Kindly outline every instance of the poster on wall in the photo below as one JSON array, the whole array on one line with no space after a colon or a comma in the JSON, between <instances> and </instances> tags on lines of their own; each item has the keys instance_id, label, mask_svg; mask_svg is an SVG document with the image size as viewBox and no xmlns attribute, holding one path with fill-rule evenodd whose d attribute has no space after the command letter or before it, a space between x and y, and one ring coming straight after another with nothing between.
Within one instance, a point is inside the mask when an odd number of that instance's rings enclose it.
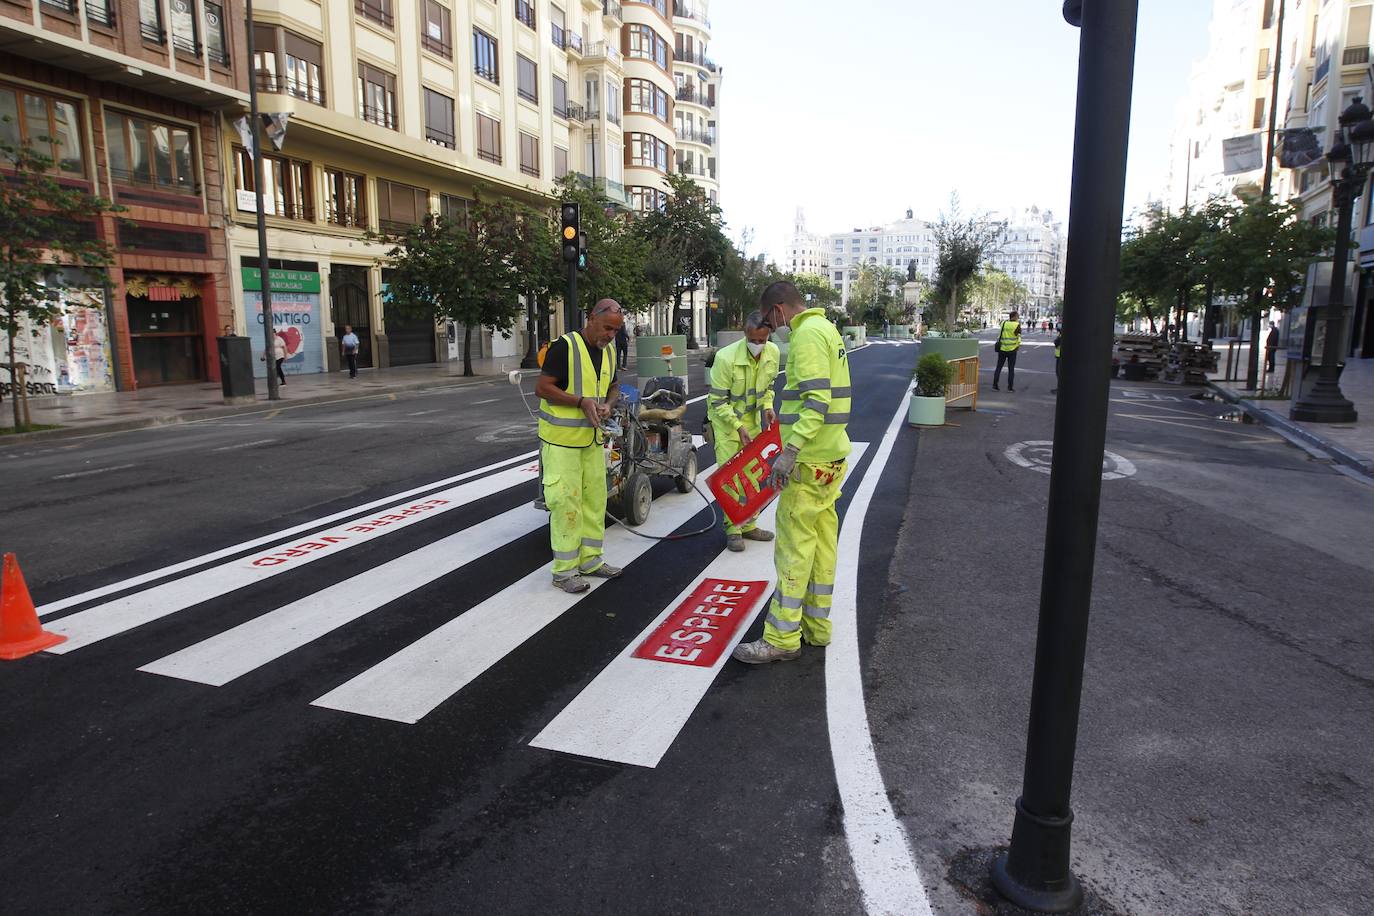
<instances>
[{"instance_id":1,"label":"poster on wall","mask_svg":"<svg viewBox=\"0 0 1374 916\"><path fill-rule=\"evenodd\" d=\"M315 271L270 269L269 273L272 295L273 327L286 345L286 355L282 370L289 375L326 372L321 322L320 274ZM244 267L242 271L246 313L255 316L249 327L255 354L261 357L263 349L262 322L261 275L259 269ZM255 377L266 378L267 361L254 359Z\"/></svg>"},{"instance_id":2,"label":"poster on wall","mask_svg":"<svg viewBox=\"0 0 1374 916\"><path fill-rule=\"evenodd\" d=\"M98 289L69 289L63 291L64 313L54 325L56 331L53 335L58 389L83 393L114 391L114 374L103 292Z\"/></svg>"},{"instance_id":3,"label":"poster on wall","mask_svg":"<svg viewBox=\"0 0 1374 916\"><path fill-rule=\"evenodd\" d=\"M46 326L38 327L21 314L18 318L18 328L13 340L14 348L14 362L27 365L26 380L26 392L28 397L56 395L58 378L52 348L52 329ZM10 370L0 367L0 395L8 398L14 394L13 379ZM0 354L0 362L10 363L8 339L0 335L4 350Z\"/></svg>"}]
</instances>

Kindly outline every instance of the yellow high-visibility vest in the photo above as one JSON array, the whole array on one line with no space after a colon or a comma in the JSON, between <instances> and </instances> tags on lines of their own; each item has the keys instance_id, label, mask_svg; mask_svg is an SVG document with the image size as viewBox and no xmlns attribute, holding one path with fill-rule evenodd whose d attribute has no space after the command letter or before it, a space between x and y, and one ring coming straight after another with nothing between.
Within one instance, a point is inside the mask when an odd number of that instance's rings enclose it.
<instances>
[{"instance_id":1,"label":"yellow high-visibility vest","mask_svg":"<svg viewBox=\"0 0 1374 916\"><path fill-rule=\"evenodd\" d=\"M611 349L596 352L596 358L601 359L603 351L608 357L603 363L602 372L598 375L594 364L592 350L579 332L572 332L561 337L568 345L569 363L568 393L579 398L606 399L616 372L615 352ZM539 436L542 441L559 446L580 448L596 444L598 431L578 406L557 405L541 398L538 425Z\"/></svg>"},{"instance_id":2,"label":"yellow high-visibility vest","mask_svg":"<svg viewBox=\"0 0 1374 916\"><path fill-rule=\"evenodd\" d=\"M1007 320L1002 322L999 343L999 347L1002 352L1011 352L1017 350L1021 343L1021 337L1016 333L1020 327L1020 321Z\"/></svg>"},{"instance_id":3,"label":"yellow high-visibility vest","mask_svg":"<svg viewBox=\"0 0 1374 916\"><path fill-rule=\"evenodd\" d=\"M747 340L742 338L722 348L717 352L710 371L707 402L708 416L716 426L718 435L731 435L742 425L753 437L761 431L762 412L773 407L773 386L780 360L780 350L769 340L757 360L749 353Z\"/></svg>"},{"instance_id":4,"label":"yellow high-visibility vest","mask_svg":"<svg viewBox=\"0 0 1374 916\"><path fill-rule=\"evenodd\" d=\"M799 446L798 461L805 463L828 463L846 458L851 450L847 429L851 408L851 380L844 342L821 308L806 309L792 320L785 384L778 414L781 440L785 445Z\"/></svg>"}]
</instances>

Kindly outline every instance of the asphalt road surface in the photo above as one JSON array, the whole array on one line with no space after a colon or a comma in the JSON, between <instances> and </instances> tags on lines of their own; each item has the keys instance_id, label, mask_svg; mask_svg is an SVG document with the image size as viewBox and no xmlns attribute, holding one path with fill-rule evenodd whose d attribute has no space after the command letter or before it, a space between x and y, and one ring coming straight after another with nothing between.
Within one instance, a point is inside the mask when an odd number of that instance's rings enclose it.
<instances>
[{"instance_id":1,"label":"asphalt road surface","mask_svg":"<svg viewBox=\"0 0 1374 916\"><path fill-rule=\"evenodd\" d=\"M1013 392L982 389L978 412L951 411L947 428L916 431L901 422L915 347L881 343L853 353L855 457L844 490L835 644L783 666L679 665L630 657L699 582L772 580L770 546L726 553L722 531L660 543L608 528L608 555L627 575L574 599L549 587L546 516L532 508L534 421L506 382L264 412L195 424L0 448L0 549L17 552L46 626L69 637L52 651L0 666L0 816L5 910L26 913L864 913L979 912L947 876L959 851L1006 842L1022 761L1055 402L1048 335L1029 335ZM1366 913L1371 885L1374 644L1368 621L1374 491L1188 388L1115 381L1075 793L1075 870L1119 911L1139 914ZM659 482L646 534L689 533L711 520L701 498ZM759 635L758 611L729 640ZM698 432L703 404L693 404L687 425Z\"/></svg>"}]
</instances>

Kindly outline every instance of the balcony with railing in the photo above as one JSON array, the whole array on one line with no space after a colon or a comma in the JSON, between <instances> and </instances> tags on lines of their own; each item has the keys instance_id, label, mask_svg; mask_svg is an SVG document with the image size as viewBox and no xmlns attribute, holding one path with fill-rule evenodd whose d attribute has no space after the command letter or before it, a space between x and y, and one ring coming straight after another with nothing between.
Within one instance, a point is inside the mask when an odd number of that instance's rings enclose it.
<instances>
[{"instance_id":1,"label":"balcony with railing","mask_svg":"<svg viewBox=\"0 0 1374 916\"><path fill-rule=\"evenodd\" d=\"M90 23L107 28L116 28L116 18L113 0L88 0L85 5L86 17Z\"/></svg>"},{"instance_id":2,"label":"balcony with railing","mask_svg":"<svg viewBox=\"0 0 1374 916\"><path fill-rule=\"evenodd\" d=\"M581 56L584 51L584 45L582 36L576 32L566 31L567 42L566 49L570 54Z\"/></svg>"},{"instance_id":3,"label":"balcony with railing","mask_svg":"<svg viewBox=\"0 0 1374 916\"><path fill-rule=\"evenodd\" d=\"M44 10L49 10L56 11L68 14L75 14L77 9L75 0L40 0L40 8Z\"/></svg>"},{"instance_id":4,"label":"balcony with railing","mask_svg":"<svg viewBox=\"0 0 1374 916\"><path fill-rule=\"evenodd\" d=\"M1348 46L1343 50L1342 63L1343 66L1361 66L1369 64L1370 60L1370 49L1368 45L1363 46Z\"/></svg>"},{"instance_id":5,"label":"balcony with railing","mask_svg":"<svg viewBox=\"0 0 1374 916\"><path fill-rule=\"evenodd\" d=\"M536 22L534 5L528 0L516 0L515 11L517 20L524 24L531 29L536 29Z\"/></svg>"},{"instance_id":6,"label":"balcony with railing","mask_svg":"<svg viewBox=\"0 0 1374 916\"><path fill-rule=\"evenodd\" d=\"M584 122L587 118L585 110L582 105L569 102L566 107L566 111L562 114L569 122Z\"/></svg>"},{"instance_id":7,"label":"balcony with railing","mask_svg":"<svg viewBox=\"0 0 1374 916\"><path fill-rule=\"evenodd\" d=\"M623 22L623 16L621 4L615 0L603 0L603 16Z\"/></svg>"},{"instance_id":8,"label":"balcony with railing","mask_svg":"<svg viewBox=\"0 0 1374 916\"><path fill-rule=\"evenodd\" d=\"M364 121L389 129L397 130L397 119L394 111L390 109L364 105L361 108L361 116Z\"/></svg>"},{"instance_id":9,"label":"balcony with railing","mask_svg":"<svg viewBox=\"0 0 1374 916\"><path fill-rule=\"evenodd\" d=\"M693 142L709 146L715 144L716 131L707 129L700 129L693 126L678 126L675 131L677 139L689 142Z\"/></svg>"},{"instance_id":10,"label":"balcony with railing","mask_svg":"<svg viewBox=\"0 0 1374 916\"><path fill-rule=\"evenodd\" d=\"M553 45L560 50L566 50L567 44L567 33L565 29L556 23L551 23L551 40Z\"/></svg>"},{"instance_id":11,"label":"balcony with railing","mask_svg":"<svg viewBox=\"0 0 1374 916\"><path fill-rule=\"evenodd\" d=\"M455 134L437 127L426 126L426 141L431 144L450 149L456 149L456 138Z\"/></svg>"},{"instance_id":12,"label":"balcony with railing","mask_svg":"<svg viewBox=\"0 0 1374 916\"><path fill-rule=\"evenodd\" d=\"M585 56L588 61L603 59L610 63L619 65L622 61L622 55L613 43L602 41L588 44Z\"/></svg>"},{"instance_id":13,"label":"balcony with railing","mask_svg":"<svg viewBox=\"0 0 1374 916\"><path fill-rule=\"evenodd\" d=\"M200 43L191 37L175 34L172 35L172 43L174 50L193 57L199 57L201 47Z\"/></svg>"},{"instance_id":14,"label":"balcony with railing","mask_svg":"<svg viewBox=\"0 0 1374 916\"><path fill-rule=\"evenodd\" d=\"M323 86L294 78L279 77L274 74L258 70L256 77L259 91L269 93L282 93L322 106L327 102Z\"/></svg>"},{"instance_id":15,"label":"balcony with railing","mask_svg":"<svg viewBox=\"0 0 1374 916\"><path fill-rule=\"evenodd\" d=\"M144 21L140 21L140 35L143 41L160 45L165 44L166 37L165 32L158 24Z\"/></svg>"},{"instance_id":16,"label":"balcony with railing","mask_svg":"<svg viewBox=\"0 0 1374 916\"><path fill-rule=\"evenodd\" d=\"M675 2L673 5L673 14L675 18L683 18L695 20L703 25L709 30L711 26L710 20L706 16L704 11L690 4L685 3Z\"/></svg>"},{"instance_id":17,"label":"balcony with railing","mask_svg":"<svg viewBox=\"0 0 1374 916\"><path fill-rule=\"evenodd\" d=\"M1313 85L1319 83L1327 77L1331 64L1331 58L1328 56L1318 62L1313 75Z\"/></svg>"},{"instance_id":18,"label":"balcony with railing","mask_svg":"<svg viewBox=\"0 0 1374 916\"><path fill-rule=\"evenodd\" d=\"M355 0L354 5L355 12L363 17L379 24L387 28L392 28L394 24L394 18L389 4L385 4L371 0Z\"/></svg>"}]
</instances>

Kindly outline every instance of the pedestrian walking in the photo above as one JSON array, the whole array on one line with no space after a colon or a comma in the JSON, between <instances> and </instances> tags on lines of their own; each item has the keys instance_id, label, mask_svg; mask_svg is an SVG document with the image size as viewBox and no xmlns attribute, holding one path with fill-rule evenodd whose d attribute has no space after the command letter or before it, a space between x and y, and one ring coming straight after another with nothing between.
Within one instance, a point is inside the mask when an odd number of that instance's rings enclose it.
<instances>
[{"instance_id":1,"label":"pedestrian walking","mask_svg":"<svg viewBox=\"0 0 1374 916\"><path fill-rule=\"evenodd\" d=\"M628 362L630 338L626 329L623 325L616 331L615 344L617 360L617 365L621 367L627 366Z\"/></svg>"},{"instance_id":2,"label":"pedestrian walking","mask_svg":"<svg viewBox=\"0 0 1374 916\"><path fill-rule=\"evenodd\" d=\"M564 335L549 345L534 392L541 398L538 424L543 495L550 512L550 535L553 554L552 585L573 595L590 589L585 577L616 578L623 570L603 561L603 547L607 496L606 466L601 425L610 415L618 394L615 349L610 346L624 320L621 307L613 298L597 301L583 328Z\"/></svg>"},{"instance_id":3,"label":"pedestrian walking","mask_svg":"<svg viewBox=\"0 0 1374 916\"><path fill-rule=\"evenodd\" d=\"M1280 336L1277 326L1271 326L1265 342L1265 369L1266 373L1274 372L1275 368L1276 354L1279 347L1279 342Z\"/></svg>"},{"instance_id":4,"label":"pedestrian walking","mask_svg":"<svg viewBox=\"0 0 1374 916\"><path fill-rule=\"evenodd\" d=\"M1051 390L1051 394L1057 393L1057 388L1060 378L1060 367L1061 349L1062 333L1057 333L1054 340L1053 349L1055 364L1056 387Z\"/></svg>"},{"instance_id":5,"label":"pedestrian walking","mask_svg":"<svg viewBox=\"0 0 1374 916\"><path fill-rule=\"evenodd\" d=\"M344 325L344 336L339 340L349 373L350 378L357 378L357 358L360 341L350 325Z\"/></svg>"},{"instance_id":6,"label":"pedestrian walking","mask_svg":"<svg viewBox=\"0 0 1374 916\"><path fill-rule=\"evenodd\" d=\"M763 325L762 315L756 311L746 318L744 329L745 337L726 346L716 353L710 372L707 405L717 463L723 465L775 422L773 387L780 363L780 349L769 340L770 329ZM725 516L726 545L729 550L739 552L745 549L744 540L767 542L775 539L772 532L758 527L752 519L738 526Z\"/></svg>"},{"instance_id":7,"label":"pedestrian walking","mask_svg":"<svg viewBox=\"0 0 1374 916\"><path fill-rule=\"evenodd\" d=\"M272 357L278 379L280 385L286 385L286 377L283 370L283 363L287 355L287 346L283 337L278 333L273 334L273 352ZM266 361L268 357L265 351L259 361Z\"/></svg>"},{"instance_id":8,"label":"pedestrian walking","mask_svg":"<svg viewBox=\"0 0 1374 916\"><path fill-rule=\"evenodd\" d=\"M851 381L844 342L820 308L806 308L802 295L790 281L778 281L765 288L760 305L763 326L771 330L786 322L791 330L785 385L777 417L784 451L774 460L767 482L779 492L775 561L777 584L767 612L762 639L738 645L732 656L751 665L799 658L801 642L821 648L831 641L830 610L834 591L838 541L838 521L835 505L840 495L850 449L847 427L851 408Z\"/></svg>"},{"instance_id":9,"label":"pedestrian walking","mask_svg":"<svg viewBox=\"0 0 1374 916\"><path fill-rule=\"evenodd\" d=\"M1000 374L1005 364L1008 370L1008 390L1014 392L1014 375L1017 353L1021 344L1021 325L1016 310L1009 312L1009 318L1001 323L996 347L997 359L992 386L994 390L999 390Z\"/></svg>"}]
</instances>

